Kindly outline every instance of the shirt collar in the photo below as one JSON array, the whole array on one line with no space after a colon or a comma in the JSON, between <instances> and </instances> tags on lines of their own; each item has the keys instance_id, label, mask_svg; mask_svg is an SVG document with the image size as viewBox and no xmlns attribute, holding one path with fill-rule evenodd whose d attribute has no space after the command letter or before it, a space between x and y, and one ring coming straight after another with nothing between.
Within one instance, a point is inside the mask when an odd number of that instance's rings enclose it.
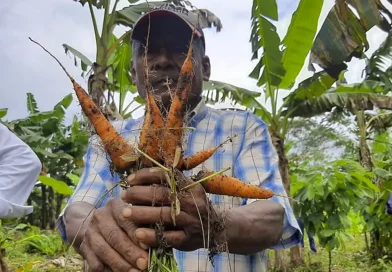
<instances>
[{"instance_id":1,"label":"shirt collar","mask_svg":"<svg viewBox=\"0 0 392 272\"><path fill-rule=\"evenodd\" d=\"M205 112L206 108L206 105L203 97L200 101L192 111L191 114L192 119L195 115L203 114L201 113Z\"/></svg>"},{"instance_id":2,"label":"shirt collar","mask_svg":"<svg viewBox=\"0 0 392 272\"><path fill-rule=\"evenodd\" d=\"M189 122L191 126L194 125L195 125L202 119L203 119L206 114L207 110L207 107L204 99L203 97L200 101L192 111L191 110Z\"/></svg>"}]
</instances>

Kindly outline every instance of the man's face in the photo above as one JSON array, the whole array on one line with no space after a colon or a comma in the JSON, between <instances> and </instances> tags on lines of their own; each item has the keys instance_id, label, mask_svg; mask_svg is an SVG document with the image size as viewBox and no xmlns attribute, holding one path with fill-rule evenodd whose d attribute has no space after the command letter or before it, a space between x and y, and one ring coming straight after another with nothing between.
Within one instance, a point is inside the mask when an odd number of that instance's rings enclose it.
<instances>
[{"instance_id":1,"label":"man's face","mask_svg":"<svg viewBox=\"0 0 392 272\"><path fill-rule=\"evenodd\" d=\"M151 20L150 33L148 41L147 56L147 64L149 71L149 81L154 95L157 100L161 100L164 108L168 109L171 103L171 98L176 88L180 71L187 54L192 33L190 28L176 18L168 17L164 17L164 19L155 19ZM192 90L189 99L189 103L192 108L199 102L202 91L203 80L208 80L210 75L210 67L209 58L201 52L201 46L193 46L193 56L194 74L192 84ZM133 52L134 56L132 66L132 72L133 82L137 87L140 95L144 98L146 91L146 86L144 78L146 70L144 59L145 53L146 37L139 44L139 49Z\"/></svg>"}]
</instances>

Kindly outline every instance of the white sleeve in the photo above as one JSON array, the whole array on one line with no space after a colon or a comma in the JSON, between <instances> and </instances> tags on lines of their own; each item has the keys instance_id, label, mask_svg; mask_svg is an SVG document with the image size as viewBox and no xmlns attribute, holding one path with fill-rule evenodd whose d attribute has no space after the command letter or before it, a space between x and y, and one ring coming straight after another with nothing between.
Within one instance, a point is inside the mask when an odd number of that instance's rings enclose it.
<instances>
[{"instance_id":1,"label":"white sleeve","mask_svg":"<svg viewBox=\"0 0 392 272\"><path fill-rule=\"evenodd\" d=\"M32 212L33 208L30 206L23 206L27 200L36 182L41 169L41 162L37 156L30 147L9 130L7 127L0 123L0 218L16 218L21 217Z\"/></svg>"}]
</instances>

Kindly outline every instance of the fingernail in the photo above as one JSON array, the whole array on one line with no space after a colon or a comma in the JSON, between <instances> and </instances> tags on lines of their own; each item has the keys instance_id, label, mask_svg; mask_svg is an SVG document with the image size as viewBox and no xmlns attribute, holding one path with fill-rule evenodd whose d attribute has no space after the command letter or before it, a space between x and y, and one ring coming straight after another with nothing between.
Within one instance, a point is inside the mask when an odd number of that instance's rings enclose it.
<instances>
[{"instance_id":1,"label":"fingernail","mask_svg":"<svg viewBox=\"0 0 392 272\"><path fill-rule=\"evenodd\" d=\"M132 268L128 271L131 272L140 272L140 270L133 268Z\"/></svg>"},{"instance_id":2,"label":"fingernail","mask_svg":"<svg viewBox=\"0 0 392 272\"><path fill-rule=\"evenodd\" d=\"M122 215L126 218L130 218L132 213L132 208L124 208L122 212Z\"/></svg>"},{"instance_id":3,"label":"fingernail","mask_svg":"<svg viewBox=\"0 0 392 272\"><path fill-rule=\"evenodd\" d=\"M140 240L144 240L146 237L146 236L145 232L141 230L137 230L135 233L136 238Z\"/></svg>"},{"instance_id":4,"label":"fingernail","mask_svg":"<svg viewBox=\"0 0 392 272\"><path fill-rule=\"evenodd\" d=\"M121 193L121 199L124 200L126 196L126 190L123 190Z\"/></svg>"},{"instance_id":5,"label":"fingernail","mask_svg":"<svg viewBox=\"0 0 392 272\"><path fill-rule=\"evenodd\" d=\"M132 174L129 176L128 176L127 180L128 184L132 185L132 183L135 178L135 174L134 173Z\"/></svg>"},{"instance_id":6,"label":"fingernail","mask_svg":"<svg viewBox=\"0 0 392 272\"><path fill-rule=\"evenodd\" d=\"M137 258L136 265L137 267L142 270L147 268L147 260L143 258L139 258L138 260Z\"/></svg>"},{"instance_id":7,"label":"fingernail","mask_svg":"<svg viewBox=\"0 0 392 272\"><path fill-rule=\"evenodd\" d=\"M149 248L149 246L143 243L139 242L140 247L145 250L148 250Z\"/></svg>"}]
</instances>

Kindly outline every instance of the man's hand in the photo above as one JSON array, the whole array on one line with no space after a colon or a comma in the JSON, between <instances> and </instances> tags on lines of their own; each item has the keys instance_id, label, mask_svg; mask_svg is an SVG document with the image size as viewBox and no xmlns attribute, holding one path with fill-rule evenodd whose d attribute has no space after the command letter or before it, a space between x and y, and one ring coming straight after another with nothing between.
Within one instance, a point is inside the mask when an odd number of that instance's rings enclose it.
<instances>
[{"instance_id":1,"label":"man's hand","mask_svg":"<svg viewBox=\"0 0 392 272\"><path fill-rule=\"evenodd\" d=\"M135 234L136 227L131 221L125 220L122 214L122 210L128 205L120 200L112 199L105 206L94 211L91 220L90 225L86 230L80 248L81 253L87 262L89 267L89 271L104 271L104 267L108 267L113 271L139 271L147 268L148 262L148 257L147 246L138 244Z\"/></svg>"},{"instance_id":2,"label":"man's hand","mask_svg":"<svg viewBox=\"0 0 392 272\"><path fill-rule=\"evenodd\" d=\"M191 251L208 246L207 239L202 239L208 237L208 219L213 211L209 210L213 208L208 204L205 192L201 185L193 187L190 192L178 196L180 203L180 213L175 219L175 227L171 216L170 197L170 189L168 188L164 171L156 168L145 168L129 176L128 183L133 187L123 192L122 197L123 201L132 204L132 207L126 207L123 212L123 216L137 225L146 225L146 228L138 228L135 233L137 240L146 245L154 247L158 247L162 238L167 245L183 251ZM162 232L157 232L148 226L161 222L164 228Z\"/></svg>"}]
</instances>

